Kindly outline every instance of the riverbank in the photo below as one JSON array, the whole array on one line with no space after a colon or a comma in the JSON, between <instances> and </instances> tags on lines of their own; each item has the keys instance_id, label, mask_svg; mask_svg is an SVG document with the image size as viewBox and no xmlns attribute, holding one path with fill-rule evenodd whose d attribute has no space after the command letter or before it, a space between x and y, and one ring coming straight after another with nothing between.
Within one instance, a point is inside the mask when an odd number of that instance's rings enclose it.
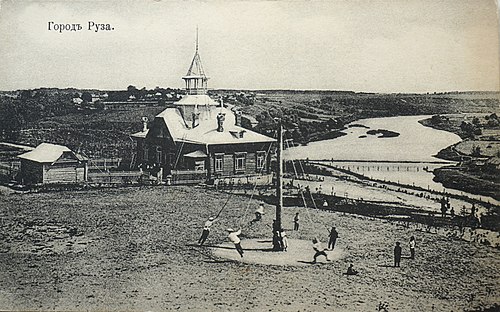
<instances>
[{"instance_id":1,"label":"riverbank","mask_svg":"<svg viewBox=\"0 0 500 312\"><path fill-rule=\"evenodd\" d=\"M225 228L242 225L242 247L251 238L267 239L271 236L272 208L268 206L262 222L249 226L257 202L250 202L247 198L195 187L137 187L132 188L5 195L0 197L0 213L2 217L0 264L0 300L2 308L9 310L141 310L254 311L373 311L386 302L389 310L408 311L473 311L493 306L499 297L500 251L478 243L469 243L388 221L343 213L291 207L283 208L283 224L291 240L309 240L317 236L324 242L332 225L336 226L340 236L337 242L345 256L328 264L285 266L245 264L215 257L210 247L194 247L207 216L216 214L227 201L227 206L212 228L207 245L227 241ZM403 243L403 257L400 268L393 268L392 256L395 240ZM417 240L417 255L415 260L408 259L407 241L412 234ZM300 231L292 231L292 220L297 211L301 217ZM360 272L356 277L343 275L350 263ZM309 257L314 253L311 246Z\"/></svg>"},{"instance_id":2,"label":"riverbank","mask_svg":"<svg viewBox=\"0 0 500 312\"><path fill-rule=\"evenodd\" d=\"M431 118L420 121L423 125L436 129L448 131L459 135L463 140L459 142L439 151L436 156L442 159L455 161L460 163L458 165L439 168L434 171L435 175L435 181L441 183L446 187L452 188L476 194L492 197L499 201L500 197L500 163L499 159L500 151L500 124L497 114L470 114L448 115L435 115Z\"/></svg>"}]
</instances>

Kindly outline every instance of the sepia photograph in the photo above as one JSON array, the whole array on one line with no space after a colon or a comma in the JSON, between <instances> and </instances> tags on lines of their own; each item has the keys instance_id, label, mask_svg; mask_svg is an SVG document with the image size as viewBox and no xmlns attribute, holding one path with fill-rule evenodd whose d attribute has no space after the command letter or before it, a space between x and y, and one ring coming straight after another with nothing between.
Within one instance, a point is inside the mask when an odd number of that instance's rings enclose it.
<instances>
[{"instance_id":1,"label":"sepia photograph","mask_svg":"<svg viewBox=\"0 0 500 312\"><path fill-rule=\"evenodd\" d=\"M240 1L218 0L0 0L0 311L365 311L500 312L500 13L498 0L256 0Z\"/></svg>"}]
</instances>

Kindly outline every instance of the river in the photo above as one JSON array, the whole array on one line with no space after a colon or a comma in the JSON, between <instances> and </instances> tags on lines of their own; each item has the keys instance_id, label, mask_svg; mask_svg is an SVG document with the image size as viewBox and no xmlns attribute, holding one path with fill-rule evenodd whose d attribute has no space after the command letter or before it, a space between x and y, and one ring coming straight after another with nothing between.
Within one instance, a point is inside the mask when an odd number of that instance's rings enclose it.
<instances>
[{"instance_id":1,"label":"river","mask_svg":"<svg viewBox=\"0 0 500 312\"><path fill-rule=\"evenodd\" d=\"M476 195L452 189L445 188L439 183L434 182L432 170L436 168L455 163L442 160L433 156L443 149L461 141L460 137L452 133L424 126L417 121L432 117L423 115L424 116L405 116L378 118L362 119L349 124L342 137L328 140L313 142L307 145L288 148L283 152L286 160L298 159L321 160L326 164L361 174L372 179L390 181L412 186L418 186L426 189L460 195L482 200L498 205L499 202L489 197ZM395 137L383 137L379 134L368 134L367 131L380 129L400 133Z\"/></svg>"}]
</instances>

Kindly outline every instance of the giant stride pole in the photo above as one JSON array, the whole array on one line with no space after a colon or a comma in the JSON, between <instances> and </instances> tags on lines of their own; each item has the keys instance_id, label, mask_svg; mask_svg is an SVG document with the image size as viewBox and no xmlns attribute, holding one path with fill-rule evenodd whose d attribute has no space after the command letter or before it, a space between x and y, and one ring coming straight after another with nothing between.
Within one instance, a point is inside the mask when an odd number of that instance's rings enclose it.
<instances>
[{"instance_id":1,"label":"giant stride pole","mask_svg":"<svg viewBox=\"0 0 500 312\"><path fill-rule=\"evenodd\" d=\"M283 167L282 153L283 147L283 134L282 123L280 119L278 122L278 133L277 137L278 141L277 154L276 187L276 194L277 198L276 209L276 214L275 219L273 225L273 250L278 251L282 251L283 249L281 244L280 233L282 227L281 222L281 212L283 205L282 187Z\"/></svg>"}]
</instances>

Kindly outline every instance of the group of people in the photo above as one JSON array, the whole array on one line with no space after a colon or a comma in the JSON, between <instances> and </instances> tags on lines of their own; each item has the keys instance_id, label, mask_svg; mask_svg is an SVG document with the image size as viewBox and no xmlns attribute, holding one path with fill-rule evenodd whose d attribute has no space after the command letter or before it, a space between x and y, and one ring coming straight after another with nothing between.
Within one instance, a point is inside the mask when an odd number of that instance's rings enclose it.
<instances>
[{"instance_id":1,"label":"group of people","mask_svg":"<svg viewBox=\"0 0 500 312\"><path fill-rule=\"evenodd\" d=\"M400 242L396 242L394 249L394 267L400 267L400 263L402 254L402 248ZM410 259L415 259L415 250L416 244L415 237L411 235L409 243L410 255Z\"/></svg>"},{"instance_id":2,"label":"group of people","mask_svg":"<svg viewBox=\"0 0 500 312\"><path fill-rule=\"evenodd\" d=\"M313 249L315 252L312 263L316 263L318 256L324 256L327 261L331 261L328 257L327 250L334 250L339 234L335 227L332 227L328 234L329 239L327 248L324 248L322 242L317 238L312 239ZM239 236L241 233L241 229L235 230L229 228L226 230L228 233L227 237L235 246L236 250L242 258L244 253ZM198 241L198 245L202 246L208 238L212 224L216 221L217 217L209 217L207 221L204 224L202 234ZM400 242L396 242L394 249L394 267L400 267L400 263L402 254L402 248ZM287 251L288 243L286 232L281 228L276 234L279 239L282 250ZM249 223L252 224L262 220L262 216L264 215L264 207L261 203L255 212L255 218ZM410 259L415 259L415 250L416 244L415 237L411 236L409 243ZM299 213L297 212L294 217L293 221L294 225L294 231L299 231ZM353 268L353 264L350 264L346 274L349 275L355 275L359 273Z\"/></svg>"}]
</instances>

